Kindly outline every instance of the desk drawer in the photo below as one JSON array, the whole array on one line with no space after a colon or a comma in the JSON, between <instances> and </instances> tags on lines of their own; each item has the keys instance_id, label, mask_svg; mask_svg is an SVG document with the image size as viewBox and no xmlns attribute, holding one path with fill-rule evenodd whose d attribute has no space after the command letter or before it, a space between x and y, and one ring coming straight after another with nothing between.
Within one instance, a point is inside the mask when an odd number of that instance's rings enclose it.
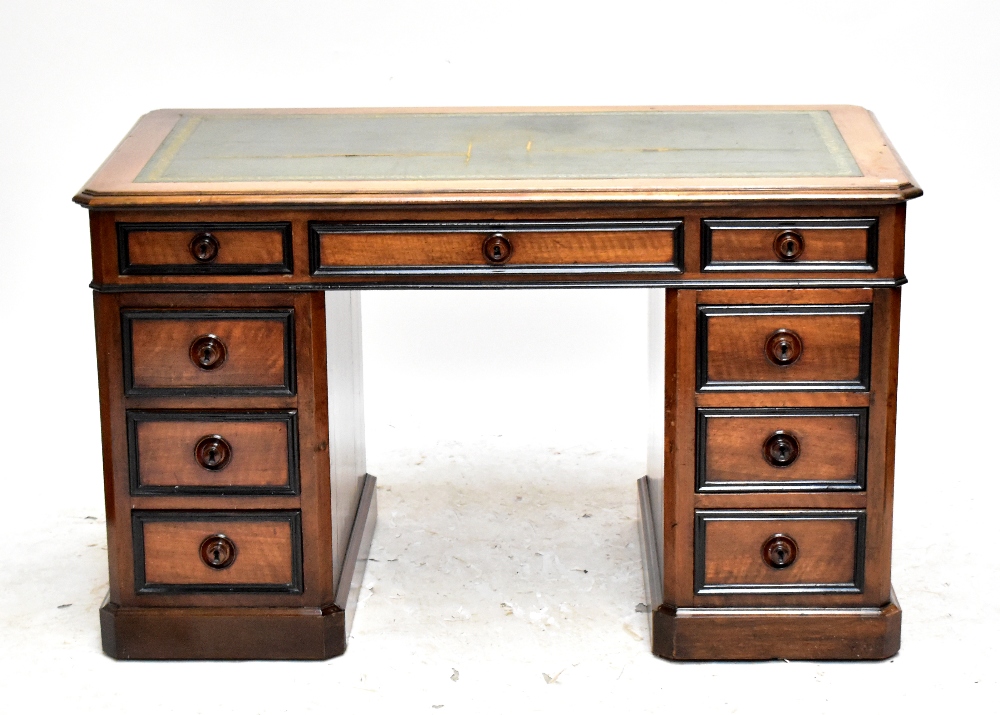
<instances>
[{"instance_id":1,"label":"desk drawer","mask_svg":"<svg viewBox=\"0 0 1000 715\"><path fill-rule=\"evenodd\" d=\"M865 515L863 510L788 510L754 511L717 510L695 512L695 589L697 593L857 593L863 590Z\"/></svg>"},{"instance_id":2,"label":"desk drawer","mask_svg":"<svg viewBox=\"0 0 1000 715\"><path fill-rule=\"evenodd\" d=\"M860 490L865 488L867 409L800 409L702 408L697 410L697 483L699 492L762 492Z\"/></svg>"},{"instance_id":3,"label":"desk drawer","mask_svg":"<svg viewBox=\"0 0 1000 715\"><path fill-rule=\"evenodd\" d=\"M204 412L128 410L126 414L128 433L130 490L133 495L209 494L220 495L278 495L299 493L297 415L294 410L267 412Z\"/></svg>"},{"instance_id":4,"label":"desk drawer","mask_svg":"<svg viewBox=\"0 0 1000 715\"><path fill-rule=\"evenodd\" d=\"M708 219L702 220L702 270L707 272L720 271L839 271L870 272L877 270L878 222L875 218L835 218L829 219Z\"/></svg>"},{"instance_id":5,"label":"desk drawer","mask_svg":"<svg viewBox=\"0 0 1000 715\"><path fill-rule=\"evenodd\" d=\"M120 223L116 224L119 260L119 272L123 275L251 275L292 273L292 236L290 223Z\"/></svg>"},{"instance_id":6,"label":"desk drawer","mask_svg":"<svg viewBox=\"0 0 1000 715\"><path fill-rule=\"evenodd\" d=\"M697 386L699 390L869 390L871 337L871 305L721 306L702 305L698 307L697 344Z\"/></svg>"},{"instance_id":7,"label":"desk drawer","mask_svg":"<svg viewBox=\"0 0 1000 715\"><path fill-rule=\"evenodd\" d=\"M123 310L121 314L125 386L127 396L156 395L293 395L295 390L295 370L293 309L281 309L184 311L164 310Z\"/></svg>"},{"instance_id":8,"label":"desk drawer","mask_svg":"<svg viewBox=\"0 0 1000 715\"><path fill-rule=\"evenodd\" d=\"M615 221L581 221L577 222L445 223L330 223L314 222L310 224L311 270L314 275L362 274L453 273L499 269L516 274L542 272L555 266L568 267L574 272L608 272L609 268L620 267L623 271L680 272L682 223L678 221L619 222Z\"/></svg>"},{"instance_id":9,"label":"desk drawer","mask_svg":"<svg viewBox=\"0 0 1000 715\"><path fill-rule=\"evenodd\" d=\"M132 518L135 566L135 585L137 593L259 592L302 593L301 519L298 511L221 512L171 511L134 511Z\"/></svg>"}]
</instances>

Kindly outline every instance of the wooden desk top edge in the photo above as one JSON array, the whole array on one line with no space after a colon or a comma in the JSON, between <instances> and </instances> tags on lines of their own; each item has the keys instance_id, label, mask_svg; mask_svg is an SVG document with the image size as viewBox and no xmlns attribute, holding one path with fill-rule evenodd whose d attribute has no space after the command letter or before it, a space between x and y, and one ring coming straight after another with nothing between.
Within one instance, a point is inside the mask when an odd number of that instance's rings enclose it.
<instances>
[{"instance_id":1,"label":"wooden desk top edge","mask_svg":"<svg viewBox=\"0 0 1000 715\"><path fill-rule=\"evenodd\" d=\"M73 200L91 209L219 206L462 204L643 202L692 203L760 200L863 202L896 203L921 196L922 192L870 111L850 104L781 106L569 107L384 108L298 109L161 109L144 115ZM654 112L659 111L684 112L829 111L863 176L607 178L593 179L479 179L199 182L133 182L184 114L215 115L294 115L371 113L447 113L451 114L549 112Z\"/></svg>"}]
</instances>

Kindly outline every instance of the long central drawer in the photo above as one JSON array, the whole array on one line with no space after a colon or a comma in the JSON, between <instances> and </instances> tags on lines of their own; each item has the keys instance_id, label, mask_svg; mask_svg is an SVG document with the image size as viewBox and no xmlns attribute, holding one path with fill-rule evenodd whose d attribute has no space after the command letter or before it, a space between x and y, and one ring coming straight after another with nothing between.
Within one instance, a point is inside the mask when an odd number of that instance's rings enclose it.
<instances>
[{"instance_id":1,"label":"long central drawer","mask_svg":"<svg viewBox=\"0 0 1000 715\"><path fill-rule=\"evenodd\" d=\"M427 274L479 272L491 269L514 273L542 273L557 265L563 272L657 272L680 272L682 222L678 220L645 221L482 222L310 223L310 267L312 275L374 275Z\"/></svg>"}]
</instances>

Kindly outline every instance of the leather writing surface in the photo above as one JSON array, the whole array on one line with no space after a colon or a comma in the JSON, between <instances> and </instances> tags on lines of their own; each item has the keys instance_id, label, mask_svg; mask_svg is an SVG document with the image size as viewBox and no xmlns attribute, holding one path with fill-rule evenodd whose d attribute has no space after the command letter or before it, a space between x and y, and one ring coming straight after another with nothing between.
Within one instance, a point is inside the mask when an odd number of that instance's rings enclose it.
<instances>
[{"instance_id":1,"label":"leather writing surface","mask_svg":"<svg viewBox=\"0 0 1000 715\"><path fill-rule=\"evenodd\" d=\"M371 180L552 179L619 178L861 176L861 172L829 112L822 110L752 110L744 111L621 111L555 112L264 114L184 114L135 179L136 183Z\"/></svg>"}]
</instances>

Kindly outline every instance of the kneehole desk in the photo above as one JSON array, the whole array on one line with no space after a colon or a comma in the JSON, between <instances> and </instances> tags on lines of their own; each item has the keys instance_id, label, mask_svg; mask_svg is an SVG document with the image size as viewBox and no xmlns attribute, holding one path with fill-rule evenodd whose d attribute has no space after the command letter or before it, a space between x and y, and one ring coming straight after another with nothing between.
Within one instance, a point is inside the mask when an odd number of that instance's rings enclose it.
<instances>
[{"instance_id":1,"label":"kneehole desk","mask_svg":"<svg viewBox=\"0 0 1000 715\"><path fill-rule=\"evenodd\" d=\"M90 212L111 592L100 612L104 650L114 658L321 659L343 654L376 520L375 478L365 472L359 290L382 287L646 287L650 289L651 421L648 472L637 482L642 554L654 654L673 659L877 659L899 649L901 613L889 583L900 290L902 284L905 201L922 193L868 111L857 106L830 107L326 110L161 110L144 116L76 197Z\"/></svg>"}]
</instances>

